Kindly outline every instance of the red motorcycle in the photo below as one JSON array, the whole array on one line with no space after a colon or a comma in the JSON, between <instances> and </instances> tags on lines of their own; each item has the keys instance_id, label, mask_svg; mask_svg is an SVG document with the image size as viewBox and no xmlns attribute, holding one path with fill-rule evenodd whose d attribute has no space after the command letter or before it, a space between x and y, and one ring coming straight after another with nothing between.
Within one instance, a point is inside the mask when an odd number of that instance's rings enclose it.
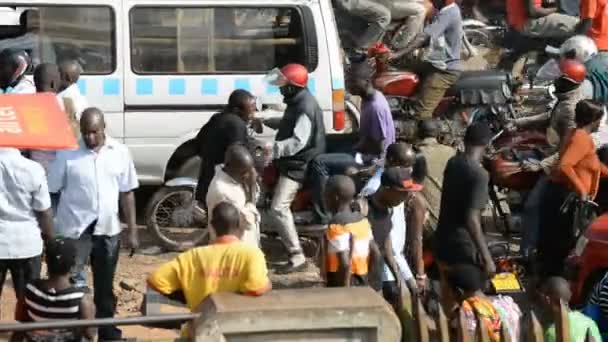
<instances>
[{"instance_id":1,"label":"red motorcycle","mask_svg":"<svg viewBox=\"0 0 608 342\"><path fill-rule=\"evenodd\" d=\"M493 107L503 107L508 108L513 99L513 94L519 85L512 81L507 72L491 71L466 71L462 73L459 79L446 93L443 99L434 112L434 117L440 122L441 130L440 140L445 143L452 144L458 141L470 121L470 112L474 109L489 109ZM383 44L377 44L369 49L367 57L375 67L374 86L386 96L394 116L397 133L399 138L412 142L416 140L417 119L413 109L421 81L421 76L414 71L406 70L392 70L389 63L390 50Z\"/></svg>"}]
</instances>

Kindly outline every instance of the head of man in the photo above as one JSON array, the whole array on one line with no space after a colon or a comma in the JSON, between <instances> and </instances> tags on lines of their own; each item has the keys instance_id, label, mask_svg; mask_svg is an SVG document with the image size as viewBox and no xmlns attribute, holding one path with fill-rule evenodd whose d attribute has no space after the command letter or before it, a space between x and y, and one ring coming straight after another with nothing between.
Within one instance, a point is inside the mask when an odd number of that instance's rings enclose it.
<instances>
[{"instance_id":1,"label":"head of man","mask_svg":"<svg viewBox=\"0 0 608 342\"><path fill-rule=\"evenodd\" d=\"M106 137L105 136L105 121L103 113L100 109L93 107L84 110L80 120L80 125L81 135L86 147L92 150L99 150L104 145Z\"/></svg>"},{"instance_id":2,"label":"head of man","mask_svg":"<svg viewBox=\"0 0 608 342\"><path fill-rule=\"evenodd\" d=\"M280 92L283 96L285 100L289 100L299 93L307 87L309 75L306 67L299 64L292 63L284 66L279 70L274 68L266 77L271 84L279 87Z\"/></svg>"},{"instance_id":3,"label":"head of man","mask_svg":"<svg viewBox=\"0 0 608 342\"><path fill-rule=\"evenodd\" d=\"M231 93L229 98L227 108L226 106L226 111L237 115L247 122L251 120L253 116L256 111L256 98L249 92L245 90L241 89L237 89Z\"/></svg>"},{"instance_id":4,"label":"head of man","mask_svg":"<svg viewBox=\"0 0 608 342\"><path fill-rule=\"evenodd\" d=\"M420 139L435 138L435 139L438 137L439 133L439 127L436 121L432 119L428 119L430 120L423 120L418 123L418 135Z\"/></svg>"},{"instance_id":5,"label":"head of man","mask_svg":"<svg viewBox=\"0 0 608 342\"><path fill-rule=\"evenodd\" d=\"M16 85L25 74L29 66L29 57L25 51L23 50L5 49L0 52L0 88L5 89Z\"/></svg>"},{"instance_id":6,"label":"head of man","mask_svg":"<svg viewBox=\"0 0 608 342\"><path fill-rule=\"evenodd\" d=\"M212 224L218 238L227 235L233 235L241 239L243 235L243 230L241 229L239 224L240 214L239 210L233 205L227 202L222 202L215 206L212 212Z\"/></svg>"},{"instance_id":7,"label":"head of man","mask_svg":"<svg viewBox=\"0 0 608 342\"><path fill-rule=\"evenodd\" d=\"M79 79L82 69L80 65L77 61L73 60L65 60L59 64L59 70L61 79L60 92L72 85L77 83Z\"/></svg>"},{"instance_id":8,"label":"head of man","mask_svg":"<svg viewBox=\"0 0 608 342\"><path fill-rule=\"evenodd\" d=\"M457 264L450 267L447 278L448 278L448 282L455 298L460 302L470 297L483 290L486 280L481 269L475 265L469 264Z\"/></svg>"},{"instance_id":9,"label":"head of man","mask_svg":"<svg viewBox=\"0 0 608 342\"><path fill-rule=\"evenodd\" d=\"M592 100L582 100L577 103L575 111L575 121L577 128L584 129L588 130L591 133L598 132L602 120L604 116L604 107L599 103Z\"/></svg>"},{"instance_id":10,"label":"head of man","mask_svg":"<svg viewBox=\"0 0 608 342\"><path fill-rule=\"evenodd\" d=\"M395 143L388 146L386 154L386 167L400 166L399 167L411 168L414 166L416 159L416 154L411 145L404 143Z\"/></svg>"},{"instance_id":11,"label":"head of man","mask_svg":"<svg viewBox=\"0 0 608 342\"><path fill-rule=\"evenodd\" d=\"M22 32L26 33L29 32L36 32L40 30L40 11L33 9L29 9L22 12L20 16L20 24Z\"/></svg>"},{"instance_id":12,"label":"head of man","mask_svg":"<svg viewBox=\"0 0 608 342\"><path fill-rule=\"evenodd\" d=\"M385 168L381 178L381 186L374 196L377 203L386 208L392 208L397 206L406 200L411 192L417 192L422 190L422 186L414 182L410 169L398 166Z\"/></svg>"},{"instance_id":13,"label":"head of man","mask_svg":"<svg viewBox=\"0 0 608 342\"><path fill-rule=\"evenodd\" d=\"M68 276L76 264L76 240L68 239L55 239L46 245L46 261L48 272L51 277Z\"/></svg>"},{"instance_id":14,"label":"head of man","mask_svg":"<svg viewBox=\"0 0 608 342\"><path fill-rule=\"evenodd\" d=\"M327 182L324 197L325 203L328 209L333 213L337 213L342 208L349 205L353 200L356 194L356 189L354 181L350 177L343 175L336 175L330 177Z\"/></svg>"},{"instance_id":15,"label":"head of man","mask_svg":"<svg viewBox=\"0 0 608 342\"><path fill-rule=\"evenodd\" d=\"M37 66L34 71L34 81L36 88L37 92L46 92L57 93L60 88L60 78L59 69L56 64L48 63L42 63Z\"/></svg>"},{"instance_id":16,"label":"head of man","mask_svg":"<svg viewBox=\"0 0 608 342\"><path fill-rule=\"evenodd\" d=\"M373 87L372 79L374 71L370 65L366 62L363 62L352 65L347 75L346 82L346 87L350 93L357 96L366 97L373 92L374 88Z\"/></svg>"},{"instance_id":17,"label":"head of man","mask_svg":"<svg viewBox=\"0 0 608 342\"><path fill-rule=\"evenodd\" d=\"M255 179L255 164L253 158L248 150L244 145L236 144L229 147L225 153L224 170L227 174L235 180L243 184L248 184Z\"/></svg>"},{"instance_id":18,"label":"head of man","mask_svg":"<svg viewBox=\"0 0 608 342\"><path fill-rule=\"evenodd\" d=\"M464 139L465 149L469 152L477 152L481 158L482 153L491 141L492 135L490 129L488 125L484 123L474 123L467 128Z\"/></svg>"},{"instance_id":19,"label":"head of man","mask_svg":"<svg viewBox=\"0 0 608 342\"><path fill-rule=\"evenodd\" d=\"M543 284L541 290L543 302L546 310L554 310L559 308L560 304L560 300L567 304L570 300L572 295L569 284L567 280L561 277L549 277Z\"/></svg>"}]
</instances>

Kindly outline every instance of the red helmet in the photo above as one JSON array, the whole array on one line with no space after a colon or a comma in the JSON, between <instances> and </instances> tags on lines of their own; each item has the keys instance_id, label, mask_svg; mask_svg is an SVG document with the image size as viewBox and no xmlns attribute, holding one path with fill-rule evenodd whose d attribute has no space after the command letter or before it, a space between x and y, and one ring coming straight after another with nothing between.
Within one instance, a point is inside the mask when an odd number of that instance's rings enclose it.
<instances>
[{"instance_id":1,"label":"red helmet","mask_svg":"<svg viewBox=\"0 0 608 342\"><path fill-rule=\"evenodd\" d=\"M269 72L266 76L266 81L274 85L281 87L287 85L292 85L303 88L307 87L308 79L308 70L303 65L297 64L288 64L279 70L275 68Z\"/></svg>"},{"instance_id":2,"label":"red helmet","mask_svg":"<svg viewBox=\"0 0 608 342\"><path fill-rule=\"evenodd\" d=\"M581 84L585 80L586 70L584 64L574 59L563 59L560 63L559 68L560 66L561 77L571 81L572 82L577 84Z\"/></svg>"}]
</instances>

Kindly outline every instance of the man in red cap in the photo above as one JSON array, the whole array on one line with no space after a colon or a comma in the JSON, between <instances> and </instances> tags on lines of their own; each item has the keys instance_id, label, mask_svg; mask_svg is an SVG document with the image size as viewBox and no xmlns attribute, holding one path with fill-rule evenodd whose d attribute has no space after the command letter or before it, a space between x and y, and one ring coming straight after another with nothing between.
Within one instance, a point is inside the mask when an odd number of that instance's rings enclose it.
<instances>
[{"instance_id":1,"label":"man in red cap","mask_svg":"<svg viewBox=\"0 0 608 342\"><path fill-rule=\"evenodd\" d=\"M279 172L280 176L271 205L272 216L276 218L278 231L282 241L290 254L288 267L279 271L283 274L305 269L306 261L299 240L290 206L298 190L302 187L309 162L317 156L325 152L325 129L323 119L323 113L317 101L307 88L308 74L306 67L298 64L288 64L279 70L275 69L266 78L271 84L278 85L287 107L283 116L276 126L269 122L264 123L278 129L273 150L275 164Z\"/></svg>"}]
</instances>

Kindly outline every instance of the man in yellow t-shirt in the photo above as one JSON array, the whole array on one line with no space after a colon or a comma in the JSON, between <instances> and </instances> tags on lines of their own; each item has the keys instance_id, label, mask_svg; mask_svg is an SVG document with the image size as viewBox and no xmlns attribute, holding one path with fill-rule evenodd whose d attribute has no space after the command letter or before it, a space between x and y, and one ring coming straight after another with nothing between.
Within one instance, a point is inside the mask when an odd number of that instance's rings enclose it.
<instances>
[{"instance_id":1,"label":"man in yellow t-shirt","mask_svg":"<svg viewBox=\"0 0 608 342\"><path fill-rule=\"evenodd\" d=\"M162 294L170 295L179 291L183 292L188 307L193 311L206 298L210 295L217 292L232 292L255 296L260 296L271 289L266 263L263 252L255 246L240 241L244 231L239 227L239 210L229 203L222 202L213 209L213 225L217 234L216 240L211 244L207 246L195 248L181 254L175 259L163 265L148 277L148 285Z\"/></svg>"}]
</instances>

